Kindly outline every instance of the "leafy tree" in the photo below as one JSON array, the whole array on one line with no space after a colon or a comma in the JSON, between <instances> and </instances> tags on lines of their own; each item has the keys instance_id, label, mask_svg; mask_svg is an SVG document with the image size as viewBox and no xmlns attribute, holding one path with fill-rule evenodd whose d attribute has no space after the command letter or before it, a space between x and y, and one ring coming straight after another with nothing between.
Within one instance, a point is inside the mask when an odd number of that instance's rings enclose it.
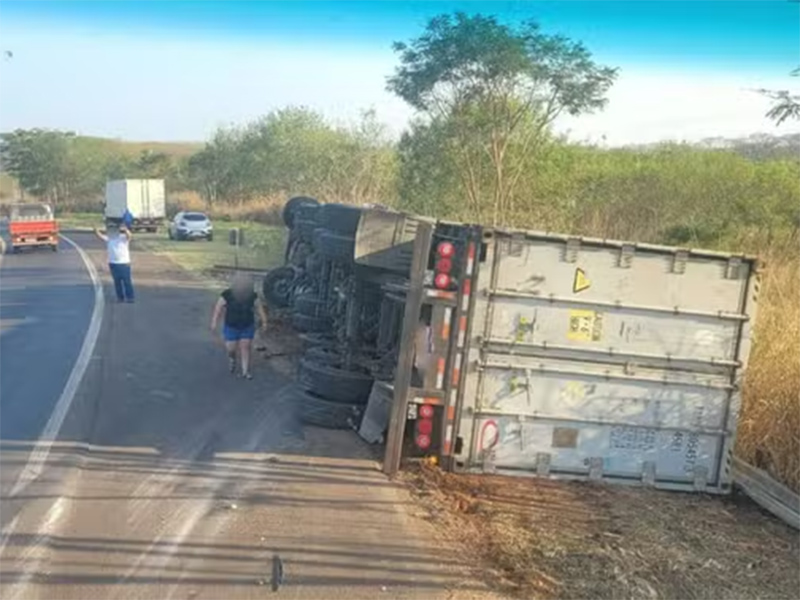
<instances>
[{"instance_id":1,"label":"leafy tree","mask_svg":"<svg viewBox=\"0 0 800 600\"><path fill-rule=\"evenodd\" d=\"M395 43L394 48L400 57L400 64L388 82L388 88L430 119L436 119L453 139L462 185L476 213L481 214L487 199L491 206L491 222L497 224L506 212L513 211L514 192L527 164L523 157L538 151L547 138L547 130L557 116L564 113L576 115L600 109L605 105L605 95L616 77L616 70L596 64L584 46L565 37L544 34L535 22L526 22L516 27L500 23L492 16L458 14L433 17L422 35L408 43Z\"/></svg>"},{"instance_id":2,"label":"leafy tree","mask_svg":"<svg viewBox=\"0 0 800 600\"><path fill-rule=\"evenodd\" d=\"M67 180L70 176L68 148L75 135L70 132L62 132L39 129L25 130L19 129L3 135L0 139L0 157L2 157L3 167L18 180L22 189L31 194L45 199L51 202L62 200Z\"/></svg>"},{"instance_id":3,"label":"leafy tree","mask_svg":"<svg viewBox=\"0 0 800 600\"><path fill-rule=\"evenodd\" d=\"M800 120L800 94L793 93L788 90L781 90L777 91L762 89L758 91L773 100L773 107L767 112L766 116L775 121L777 125L781 125L785 121L789 119ZM791 76L795 77L800 76L800 68L793 70Z\"/></svg>"}]
</instances>

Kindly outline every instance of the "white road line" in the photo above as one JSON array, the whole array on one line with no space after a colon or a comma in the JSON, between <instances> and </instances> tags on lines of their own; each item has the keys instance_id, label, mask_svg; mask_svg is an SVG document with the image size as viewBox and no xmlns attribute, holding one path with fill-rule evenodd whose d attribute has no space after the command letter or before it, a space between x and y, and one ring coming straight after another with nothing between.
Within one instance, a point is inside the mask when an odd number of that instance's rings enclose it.
<instances>
[{"instance_id":1,"label":"white road line","mask_svg":"<svg viewBox=\"0 0 800 600\"><path fill-rule=\"evenodd\" d=\"M24 468L20 474L10 495L12 497L20 493L41 474L44 464L72 403L93 354L101 326L104 307L104 299L103 288L94 265L84 250L68 237L61 234L61 238L75 248L83 261L90 276L94 290L94 305L89 326L83 341L82 347L65 386Z\"/></svg>"}]
</instances>

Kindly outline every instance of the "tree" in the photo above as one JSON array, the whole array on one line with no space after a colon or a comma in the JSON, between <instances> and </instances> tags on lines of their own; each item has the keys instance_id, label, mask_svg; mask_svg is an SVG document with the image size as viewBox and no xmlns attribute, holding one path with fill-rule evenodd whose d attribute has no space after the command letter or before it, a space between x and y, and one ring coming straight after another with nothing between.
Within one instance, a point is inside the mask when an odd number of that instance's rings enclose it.
<instances>
[{"instance_id":1,"label":"tree","mask_svg":"<svg viewBox=\"0 0 800 600\"><path fill-rule=\"evenodd\" d=\"M514 211L513 200L517 184L528 162L523 158L538 151L547 139L549 127L560 114L578 115L600 109L606 104L605 95L616 77L616 69L597 65L584 46L565 37L544 34L535 22L525 22L515 27L500 23L492 16L458 14L433 17L422 35L408 43L396 42L393 47L400 57L400 64L388 81L388 88L441 127L446 127L453 141L452 148L457 155L462 185L476 214L483 214L487 200L491 207L491 222L497 225L505 213Z\"/></svg>"},{"instance_id":2,"label":"tree","mask_svg":"<svg viewBox=\"0 0 800 600\"><path fill-rule=\"evenodd\" d=\"M800 94L794 94L787 90L776 91L761 89L759 92L773 100L773 106L766 114L767 117L775 121L776 125L780 125L788 119L792 119L796 120L800 119ZM796 68L790 75L795 77L800 76L800 68Z\"/></svg>"},{"instance_id":3,"label":"tree","mask_svg":"<svg viewBox=\"0 0 800 600\"><path fill-rule=\"evenodd\" d=\"M69 177L68 150L70 142L74 137L73 133L38 129L26 130L18 129L0 137L0 154L4 168L19 181L20 187L28 193L51 202L57 202L62 199L66 181Z\"/></svg>"}]
</instances>

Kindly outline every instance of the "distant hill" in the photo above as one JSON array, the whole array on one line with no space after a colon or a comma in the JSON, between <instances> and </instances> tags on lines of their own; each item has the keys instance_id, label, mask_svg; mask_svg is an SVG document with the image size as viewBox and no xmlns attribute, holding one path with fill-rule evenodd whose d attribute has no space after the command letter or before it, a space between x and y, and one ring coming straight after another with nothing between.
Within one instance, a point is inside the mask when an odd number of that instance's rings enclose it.
<instances>
[{"instance_id":1,"label":"distant hill","mask_svg":"<svg viewBox=\"0 0 800 600\"><path fill-rule=\"evenodd\" d=\"M760 160L782 158L789 158L800 159L800 133L782 135L756 134L743 138L709 138L701 141L697 146L712 149L728 149L754 160Z\"/></svg>"},{"instance_id":2,"label":"distant hill","mask_svg":"<svg viewBox=\"0 0 800 600\"><path fill-rule=\"evenodd\" d=\"M143 151L148 151L162 153L179 158L187 157L205 147L203 142L163 142L131 141L116 139L82 136L85 139L93 142L97 144L106 145L110 151L116 151L126 155L135 156L139 155Z\"/></svg>"},{"instance_id":3,"label":"distant hill","mask_svg":"<svg viewBox=\"0 0 800 600\"><path fill-rule=\"evenodd\" d=\"M729 150L752 160L787 159L795 159L800 160L800 133L793 133L784 135L754 134L746 137L738 138L713 137L704 139L698 142L685 144L691 147L710 150ZM629 150L650 150L662 147L664 143L656 143L627 146Z\"/></svg>"}]
</instances>

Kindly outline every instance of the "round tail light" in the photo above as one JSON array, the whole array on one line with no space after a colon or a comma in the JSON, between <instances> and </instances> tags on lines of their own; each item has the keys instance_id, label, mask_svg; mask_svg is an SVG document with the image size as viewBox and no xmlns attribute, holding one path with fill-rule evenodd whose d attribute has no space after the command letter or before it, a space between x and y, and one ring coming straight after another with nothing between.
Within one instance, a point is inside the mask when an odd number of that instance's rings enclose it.
<instances>
[{"instance_id":1,"label":"round tail light","mask_svg":"<svg viewBox=\"0 0 800 600\"><path fill-rule=\"evenodd\" d=\"M450 242L441 242L437 247L437 253L440 257L447 258L454 256L455 252L455 246Z\"/></svg>"},{"instance_id":2,"label":"round tail light","mask_svg":"<svg viewBox=\"0 0 800 600\"><path fill-rule=\"evenodd\" d=\"M442 289L446 289L450 285L451 279L449 275L445 273L439 273L434 280L434 284L436 288Z\"/></svg>"},{"instance_id":3,"label":"round tail light","mask_svg":"<svg viewBox=\"0 0 800 600\"><path fill-rule=\"evenodd\" d=\"M438 273L439 272L449 273L452 268L452 260L449 258L441 258L436 262L435 269Z\"/></svg>"},{"instance_id":4,"label":"round tail light","mask_svg":"<svg viewBox=\"0 0 800 600\"><path fill-rule=\"evenodd\" d=\"M432 432L433 428L433 421L429 419L424 419L417 422L417 430L418 434L423 435L429 436Z\"/></svg>"}]
</instances>

